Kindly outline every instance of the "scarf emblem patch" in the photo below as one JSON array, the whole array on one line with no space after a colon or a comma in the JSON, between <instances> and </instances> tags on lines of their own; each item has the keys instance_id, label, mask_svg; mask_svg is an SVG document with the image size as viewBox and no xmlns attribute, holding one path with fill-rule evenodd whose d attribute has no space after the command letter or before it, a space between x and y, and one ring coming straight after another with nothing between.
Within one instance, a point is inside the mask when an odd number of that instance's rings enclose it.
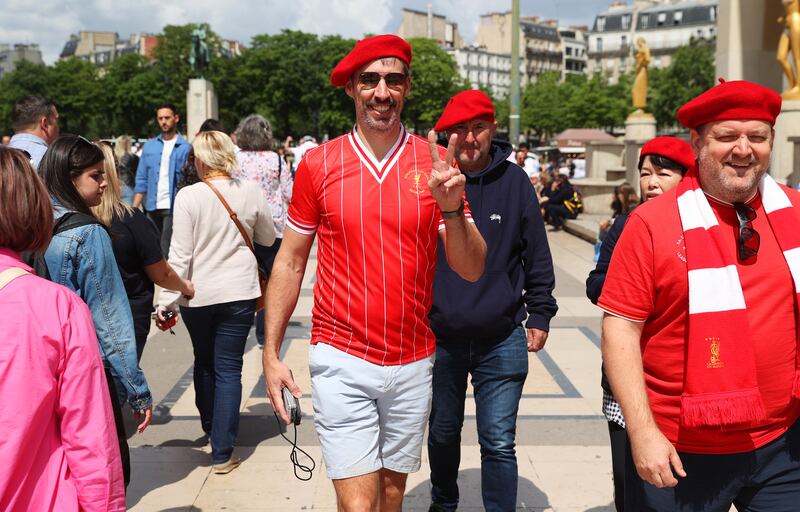
<instances>
[{"instance_id":1,"label":"scarf emblem patch","mask_svg":"<svg viewBox=\"0 0 800 512\"><path fill-rule=\"evenodd\" d=\"M726 365L720 360L720 342L719 338L712 337L710 338L705 338L705 342L710 342L710 357L709 361L706 366L710 369L722 368Z\"/></svg>"}]
</instances>

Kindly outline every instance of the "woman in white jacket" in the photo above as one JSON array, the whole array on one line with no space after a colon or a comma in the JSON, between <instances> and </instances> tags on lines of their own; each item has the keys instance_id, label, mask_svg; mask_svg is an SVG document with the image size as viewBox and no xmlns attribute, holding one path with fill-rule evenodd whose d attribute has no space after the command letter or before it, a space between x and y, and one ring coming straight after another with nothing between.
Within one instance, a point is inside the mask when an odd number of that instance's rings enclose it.
<instances>
[{"instance_id":1,"label":"woman in white jacket","mask_svg":"<svg viewBox=\"0 0 800 512\"><path fill-rule=\"evenodd\" d=\"M165 310L174 311L177 303L190 335L194 353L194 382L197 406L204 431L210 436L213 468L216 473L228 473L240 464L240 459L232 452L238 429L242 388L241 375L244 349L260 291L256 258L251 250L252 242L269 247L275 240L275 231L271 213L264 195L257 183L230 178L236 164L233 142L222 132L212 131L198 134L193 142L196 169L203 181L181 189L174 200L173 229L169 257L170 266L183 278L191 280L195 288L195 296L190 300L184 299L178 291L163 290L159 298L158 322L163 325ZM224 205L223 200L236 215L244 233L239 229Z\"/></svg>"}]
</instances>

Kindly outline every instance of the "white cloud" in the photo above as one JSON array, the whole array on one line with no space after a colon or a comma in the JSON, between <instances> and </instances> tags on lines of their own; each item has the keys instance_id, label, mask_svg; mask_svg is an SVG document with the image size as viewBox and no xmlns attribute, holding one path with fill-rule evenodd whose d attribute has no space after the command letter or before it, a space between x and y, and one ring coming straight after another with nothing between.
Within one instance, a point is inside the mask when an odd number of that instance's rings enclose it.
<instances>
[{"instance_id":1,"label":"white cloud","mask_svg":"<svg viewBox=\"0 0 800 512\"><path fill-rule=\"evenodd\" d=\"M113 0L2 0L0 11L0 43L39 43L45 62L51 63L56 60L69 36L81 30L114 31L124 38L135 32L159 33L165 24L183 24L191 22L208 22L223 38L236 39L247 45L254 35L276 33L285 28L320 34L340 34L346 37L360 38L364 33L388 33L397 31L401 8L406 7L425 11L427 3L432 3L434 12L443 15L458 23L460 32L467 42L474 41L480 14L493 10L510 9L510 1L491 3L479 0L231 0L227 2L216 0L139 0L128 2ZM609 0L538 0L534 2L523 2L523 14L540 14L544 16L572 15L576 12L586 12L585 24L591 22L592 12L603 10Z\"/></svg>"}]
</instances>

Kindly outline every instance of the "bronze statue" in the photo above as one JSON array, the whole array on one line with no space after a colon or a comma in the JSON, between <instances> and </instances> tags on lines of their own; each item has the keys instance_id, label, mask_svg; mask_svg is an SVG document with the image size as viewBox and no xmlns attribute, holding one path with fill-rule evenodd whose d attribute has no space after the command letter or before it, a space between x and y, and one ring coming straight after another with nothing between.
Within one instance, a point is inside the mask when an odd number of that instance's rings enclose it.
<instances>
[{"instance_id":1,"label":"bronze statue","mask_svg":"<svg viewBox=\"0 0 800 512\"><path fill-rule=\"evenodd\" d=\"M202 28L197 28L192 31L192 43L189 60L194 72L197 77L202 78L205 71L210 61L210 53L206 41L206 31Z\"/></svg>"},{"instance_id":2,"label":"bronze statue","mask_svg":"<svg viewBox=\"0 0 800 512\"><path fill-rule=\"evenodd\" d=\"M789 82L789 89L785 91L782 96L786 99L800 100L800 0L782 0L785 8L785 16L778 18L778 22L785 24L779 41L777 55L777 59ZM791 64L788 58L791 51Z\"/></svg>"},{"instance_id":3,"label":"bronze statue","mask_svg":"<svg viewBox=\"0 0 800 512\"><path fill-rule=\"evenodd\" d=\"M640 37L636 41L637 48L635 56L635 76L632 88L632 94L633 106L637 109L634 113L643 113L647 100L648 78L648 66L651 61L651 54L649 49L646 45L646 41Z\"/></svg>"}]
</instances>

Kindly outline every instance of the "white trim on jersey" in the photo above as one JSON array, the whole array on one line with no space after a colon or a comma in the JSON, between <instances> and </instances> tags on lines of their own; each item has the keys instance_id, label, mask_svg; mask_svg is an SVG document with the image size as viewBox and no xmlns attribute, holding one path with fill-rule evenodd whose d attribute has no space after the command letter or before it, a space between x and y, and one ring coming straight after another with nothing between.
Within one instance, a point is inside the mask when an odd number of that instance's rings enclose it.
<instances>
[{"instance_id":1,"label":"white trim on jersey","mask_svg":"<svg viewBox=\"0 0 800 512\"><path fill-rule=\"evenodd\" d=\"M399 136L395 143L380 162L364 144L359 137L355 127L347 136L351 143L357 155L368 169L375 179L381 184L388 173L388 171L397 160L405 147L409 135L402 124Z\"/></svg>"},{"instance_id":2,"label":"white trim on jersey","mask_svg":"<svg viewBox=\"0 0 800 512\"><path fill-rule=\"evenodd\" d=\"M292 218L291 216L287 215L286 225L295 231L301 234L308 235L315 235L318 226L315 225L313 226L301 223Z\"/></svg>"}]
</instances>

